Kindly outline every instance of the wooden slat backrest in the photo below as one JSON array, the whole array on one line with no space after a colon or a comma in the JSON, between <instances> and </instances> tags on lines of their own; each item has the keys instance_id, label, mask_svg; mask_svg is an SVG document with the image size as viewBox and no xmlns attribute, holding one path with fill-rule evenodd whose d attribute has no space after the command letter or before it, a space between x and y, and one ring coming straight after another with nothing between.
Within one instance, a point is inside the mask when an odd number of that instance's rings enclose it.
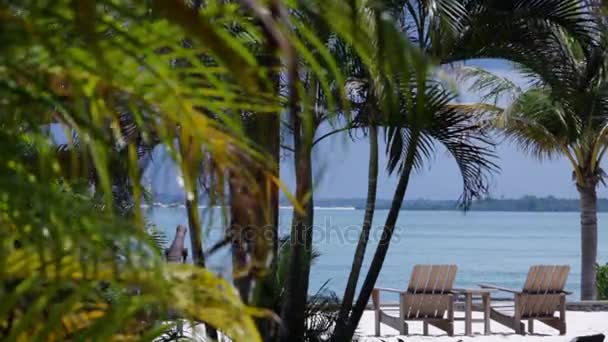
<instances>
[{"instance_id":1,"label":"wooden slat backrest","mask_svg":"<svg viewBox=\"0 0 608 342\"><path fill-rule=\"evenodd\" d=\"M570 268L566 265L536 265L531 267L522 291L519 311L523 317L548 317L553 316L555 312L559 307L560 300Z\"/></svg>"},{"instance_id":2,"label":"wooden slat backrest","mask_svg":"<svg viewBox=\"0 0 608 342\"><path fill-rule=\"evenodd\" d=\"M450 270L450 265L441 265L440 267L436 267L438 270L438 275L434 284L430 284L427 288L431 290L434 294L437 294L430 299L429 309L426 315L435 317L441 311L440 308L442 308L442 302L446 296L442 296L446 291L446 286L451 288L452 284L449 284Z\"/></svg>"},{"instance_id":3,"label":"wooden slat backrest","mask_svg":"<svg viewBox=\"0 0 608 342\"><path fill-rule=\"evenodd\" d=\"M540 271L541 265L535 265L530 267L526 281L524 284L523 291L521 292L536 292L536 290L542 277L542 272Z\"/></svg>"},{"instance_id":4,"label":"wooden slat backrest","mask_svg":"<svg viewBox=\"0 0 608 342\"><path fill-rule=\"evenodd\" d=\"M408 292L414 293L421 292L426 285L431 270L431 266L427 265L415 265L413 269L408 287Z\"/></svg>"},{"instance_id":5,"label":"wooden slat backrest","mask_svg":"<svg viewBox=\"0 0 608 342\"><path fill-rule=\"evenodd\" d=\"M530 267L529 273L523 288L522 292L525 293L538 294L562 292L569 272L570 267L567 265L535 265Z\"/></svg>"},{"instance_id":6,"label":"wooden slat backrest","mask_svg":"<svg viewBox=\"0 0 608 342\"><path fill-rule=\"evenodd\" d=\"M435 293L436 289L439 285L439 279L444 269L443 265L431 265L428 279L421 292L425 295L420 296L418 311L418 315L422 317L434 317L437 310L436 303L435 303L437 296L434 294L439 294L439 292Z\"/></svg>"},{"instance_id":7,"label":"wooden slat backrest","mask_svg":"<svg viewBox=\"0 0 608 342\"><path fill-rule=\"evenodd\" d=\"M428 281L429 276L432 268L430 265L415 265L413 269L407 291L412 294L417 293L422 293ZM418 317L420 307L424 299L424 296L409 296L405 298L405 302L404 304L407 312L406 316L414 318Z\"/></svg>"},{"instance_id":8,"label":"wooden slat backrest","mask_svg":"<svg viewBox=\"0 0 608 342\"><path fill-rule=\"evenodd\" d=\"M457 270L457 265L415 265L413 269L407 291L411 293L435 293L439 294L451 291Z\"/></svg>"},{"instance_id":9,"label":"wooden slat backrest","mask_svg":"<svg viewBox=\"0 0 608 342\"><path fill-rule=\"evenodd\" d=\"M423 318L433 318L442 317L447 309L450 299L449 295L453 285L457 271L457 265L416 265L413 270L408 288L408 293L404 299L405 316L410 319Z\"/></svg>"},{"instance_id":10,"label":"wooden slat backrest","mask_svg":"<svg viewBox=\"0 0 608 342\"><path fill-rule=\"evenodd\" d=\"M558 266L558 268L555 272L554 282L551 285L550 290L554 292L563 291L567 280L570 269L570 267L566 265L564 266Z\"/></svg>"}]
</instances>

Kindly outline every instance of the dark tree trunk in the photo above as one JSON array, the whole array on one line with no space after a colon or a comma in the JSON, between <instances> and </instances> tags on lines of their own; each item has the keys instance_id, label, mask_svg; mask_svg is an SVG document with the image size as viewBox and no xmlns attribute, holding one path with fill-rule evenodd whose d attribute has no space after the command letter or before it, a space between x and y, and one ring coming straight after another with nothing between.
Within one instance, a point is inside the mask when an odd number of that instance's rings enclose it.
<instances>
[{"instance_id":1,"label":"dark tree trunk","mask_svg":"<svg viewBox=\"0 0 608 342\"><path fill-rule=\"evenodd\" d=\"M274 297L277 292L274 277L277 263L278 247L278 229L279 197L278 187L272 178L279 180L280 137L280 126L279 113L263 113L255 119L258 123L258 134L262 136L257 140L268 157L271 164L271 170L259 169L256 175L257 183L260 187L260 195L258 201L257 215L260 219L255 228L256 241L254 243L253 255L254 267L255 282L250 284L253 286L252 303L256 307L272 309L274 305ZM261 318L255 321L264 341L276 341L277 325L275 321L265 318ZM271 260L270 265L267 260Z\"/></svg>"},{"instance_id":2,"label":"dark tree trunk","mask_svg":"<svg viewBox=\"0 0 608 342\"><path fill-rule=\"evenodd\" d=\"M231 245L233 282L239 293L241 298L245 303L249 302L251 283L251 278L248 271L249 263L248 242L246 239L248 235L245 231L250 223L247 213L250 200L247 199L249 195L243 187L241 183L242 181L237 174L231 172L229 179L230 205L230 224L228 232Z\"/></svg>"},{"instance_id":3,"label":"dark tree trunk","mask_svg":"<svg viewBox=\"0 0 608 342\"><path fill-rule=\"evenodd\" d=\"M592 177L588 177L583 185L579 184L578 189L580 195L581 215L581 300L596 300L596 264L598 240L597 239L597 195L596 191L597 183Z\"/></svg>"},{"instance_id":4,"label":"dark tree trunk","mask_svg":"<svg viewBox=\"0 0 608 342\"><path fill-rule=\"evenodd\" d=\"M186 207L188 215L189 230L190 234L192 253L193 263L201 267L205 267L205 260L202 243L202 229L200 223L200 217L199 217L197 201L198 192L195 185L192 190L193 194L192 199L186 198Z\"/></svg>"},{"instance_id":5,"label":"dark tree trunk","mask_svg":"<svg viewBox=\"0 0 608 342\"><path fill-rule=\"evenodd\" d=\"M257 141L269 159L270 165L270 170L258 170L257 183L261 185L261 202L260 215L263 219L262 223L258 228L258 238L262 243L257 250L257 260L265 262L270 258L271 262L260 274L255 284L252 301L254 306L273 310L275 306L275 297L279 290L276 287L275 275L277 267L278 247L279 190L275 180L280 178L280 113L262 113L256 115L257 131ZM270 33L266 32L267 37L265 53L259 57L260 63L268 69L269 87L268 92L279 97L280 79L279 73L281 62L277 54L278 44L271 37ZM278 332L278 324L273 320L266 318L260 318L255 321L264 341L276 341ZM277 19L279 15L277 5L274 1L270 7L273 18Z\"/></svg>"},{"instance_id":6,"label":"dark tree trunk","mask_svg":"<svg viewBox=\"0 0 608 342\"><path fill-rule=\"evenodd\" d=\"M247 135L263 155L266 163L261 163L244 159L240 167L251 170L254 181L241 177L238 172L231 172L229 180L231 223L229 233L232 244L232 251L233 269L235 273L234 283L240 293L243 300L249 304L250 298L256 306L269 308L266 304L273 301L265 297L268 293L272 275L278 247L278 189L275 180L279 178L280 122L278 113L256 113L254 116L247 118L245 124ZM266 58L276 60L271 55Z\"/></svg>"},{"instance_id":7,"label":"dark tree trunk","mask_svg":"<svg viewBox=\"0 0 608 342\"><path fill-rule=\"evenodd\" d=\"M266 171L260 170L257 177L258 183L262 185L262 192L260 201L262 204L259 215L264 218L258 229L257 235L260 242L256 250L258 263L271 261L270 265L264 264L264 268L256 280L253 291L252 304L257 307L269 309L274 309L275 297L278 292L276 288L275 274L277 266L278 250L278 224L279 204L278 187L271 178L279 179L280 137L280 122L278 113L265 113L258 118L260 126L258 130L262 136L260 140L267 155L271 160L271 169ZM256 323L264 341L276 341L278 331L276 322L267 318L260 318ZM278 90L278 78L275 85Z\"/></svg>"},{"instance_id":8,"label":"dark tree trunk","mask_svg":"<svg viewBox=\"0 0 608 342\"><path fill-rule=\"evenodd\" d=\"M244 301L248 302L252 301L255 306L268 308L273 299L266 296L272 295L272 277L278 246L278 187L275 180L279 178L280 132L280 120L279 113L267 112L258 113L243 120L247 135L265 158L264 163L254 162L243 160L241 167L251 170L254 180L253 185L247 180L239 177L238 173L233 172L230 179L231 206L231 227L233 270L246 272L235 277L234 282ZM279 59L270 52L259 57L261 64L266 66L270 71L278 68ZM275 71L269 73L273 87L269 91L278 92L278 76ZM265 328L260 330L263 335L269 329Z\"/></svg>"},{"instance_id":9,"label":"dark tree trunk","mask_svg":"<svg viewBox=\"0 0 608 342\"><path fill-rule=\"evenodd\" d=\"M373 220L376 198L378 170L378 144L377 127L372 125L370 128L369 137L370 147L368 185L366 207L362 228L356 249L352 265L347 284L342 301L336 325L336 331L342 331L346 325L352 305L361 269L364 259L366 249Z\"/></svg>"},{"instance_id":10,"label":"dark tree trunk","mask_svg":"<svg viewBox=\"0 0 608 342\"><path fill-rule=\"evenodd\" d=\"M301 117L297 115L293 118L294 126L294 142L296 173L296 199L304 208L303 212L294 208L290 240L290 252L289 269L281 315L283 325L280 332L280 340L285 342L302 341L305 333L305 311L307 302L312 243L313 210L312 185L311 144L312 138L306 135L309 130L303 128Z\"/></svg>"},{"instance_id":11,"label":"dark tree trunk","mask_svg":"<svg viewBox=\"0 0 608 342\"><path fill-rule=\"evenodd\" d=\"M202 242L202 231L201 222L198 209L198 188L197 179L199 170L198 165L200 161L200 147L195 145L191 137L188 138L181 136L179 140L179 145L184 164L182 169L186 193L185 206L186 206L191 244L193 263L198 266L205 267L205 261Z\"/></svg>"},{"instance_id":12,"label":"dark tree trunk","mask_svg":"<svg viewBox=\"0 0 608 342\"><path fill-rule=\"evenodd\" d=\"M411 139L403 169L401 174L399 180L383 230L381 238L379 242L367 274L345 329L335 332L333 338L334 341L346 342L351 341L365 308L369 301L371 294L383 265L396 224L404 197L408 186L410 176L413 166L413 162L417 145L418 137L414 134Z\"/></svg>"},{"instance_id":13,"label":"dark tree trunk","mask_svg":"<svg viewBox=\"0 0 608 342\"><path fill-rule=\"evenodd\" d=\"M248 224L252 238L251 248L248 252L251 269L251 279L246 292L252 295L253 306L271 309L274 303L274 298L276 291L273 277L275 273L278 245L279 190L275 182L279 177L280 139L280 112L259 112L251 117L248 135L268 160L271 166L269 170L261 165L254 166L254 173L255 181L259 188L255 195L257 203L251 210L256 218ZM254 1L244 0L241 3L246 10L252 13L265 38L265 45L258 58L261 66L265 67L270 82L260 85L270 94L279 96L281 62L278 54L279 42L273 33L273 29L264 19L267 5L273 20L280 20L281 2L277 0L266 4L259 4ZM276 340L276 324L272 320L261 318L256 323L264 341ZM236 261L243 259L235 254Z\"/></svg>"},{"instance_id":14,"label":"dark tree trunk","mask_svg":"<svg viewBox=\"0 0 608 342\"><path fill-rule=\"evenodd\" d=\"M254 267L267 271L267 267L272 267L276 258L278 247L278 188L274 180L279 178L280 134L280 122L278 113L261 113L255 119L256 127L255 129L256 141L267 158L269 167L263 166L258 167L255 175L259 192L255 197L257 201L255 231L253 235L256 239L253 250L253 255ZM264 278L268 275L272 275L272 271L261 274ZM261 280L258 285L264 286L262 278ZM272 260L272 265L267 264L268 260Z\"/></svg>"},{"instance_id":15,"label":"dark tree trunk","mask_svg":"<svg viewBox=\"0 0 608 342\"><path fill-rule=\"evenodd\" d=\"M187 212L192 252L193 264L205 268L205 259L202 240L202 228L198 208L198 185L197 181L199 172L200 152L200 146L193 143L193 139L190 136L185 144L185 139L182 135L178 140L181 154L184 161L183 176L186 192L186 198L185 203ZM206 324L207 336L212 339L217 339L217 331L213 326Z\"/></svg>"}]
</instances>

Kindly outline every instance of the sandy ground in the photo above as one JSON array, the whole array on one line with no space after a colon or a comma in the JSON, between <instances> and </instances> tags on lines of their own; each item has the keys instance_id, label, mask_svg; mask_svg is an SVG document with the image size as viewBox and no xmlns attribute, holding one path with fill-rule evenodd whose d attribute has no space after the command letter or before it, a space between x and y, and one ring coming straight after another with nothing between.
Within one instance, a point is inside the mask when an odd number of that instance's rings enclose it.
<instances>
[{"instance_id":1,"label":"sandy ground","mask_svg":"<svg viewBox=\"0 0 608 342\"><path fill-rule=\"evenodd\" d=\"M429 327L429 336L422 336L422 322L408 322L410 336L398 336L398 331L386 325L381 324L381 337L374 337L374 311L366 311L363 315L358 330L359 340L368 342L377 341L396 342L401 341L408 342L413 341L462 342L470 341L481 342L497 341L514 342L533 342L537 341L548 342L571 341L574 337L602 333L608 337L608 312L580 312L570 311L566 312L567 328L567 334L560 337L557 331L535 320L535 334L522 336L515 334L507 328L494 321L490 323L492 334L487 336L483 335L483 323L473 323L474 337L464 336L464 321L455 321L455 336L449 337L442 331L433 327ZM482 318L482 313L474 313L474 318ZM462 317L463 313L457 312L455 317ZM385 310L390 314L396 316L398 313Z\"/></svg>"}]
</instances>

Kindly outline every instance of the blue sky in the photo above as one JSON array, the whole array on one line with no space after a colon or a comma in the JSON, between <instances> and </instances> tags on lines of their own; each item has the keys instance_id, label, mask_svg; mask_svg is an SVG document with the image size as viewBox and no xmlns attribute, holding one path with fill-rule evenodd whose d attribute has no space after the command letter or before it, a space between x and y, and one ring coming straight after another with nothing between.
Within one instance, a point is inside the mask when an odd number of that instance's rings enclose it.
<instances>
[{"instance_id":1,"label":"blue sky","mask_svg":"<svg viewBox=\"0 0 608 342\"><path fill-rule=\"evenodd\" d=\"M505 142L497 147L497 164L501 167L501 171L493 176L490 190L490 194L495 197L517 198L526 195L546 196L551 195L558 197L577 198L578 194L572 182L572 171L568 161L561 159L541 162L520 152L515 145ZM316 181L316 198L352 197L365 197L367 189L367 168L369 149L367 141L363 139L353 142L345 135L329 138L318 145L314 154ZM458 199L462 190L462 184L456 164L445 152L439 149L435 158L427 163L424 169L415 174L412 180L406 197L410 199L420 198L433 199ZM480 60L470 64L483 67L497 74L508 77L518 83L523 84L523 79L515 73L505 61ZM389 177L385 169L386 159L381 154L378 190L378 198L391 198L396 184L396 177ZM283 179L289 184L293 185L293 167L288 163L284 163L281 174ZM464 102L474 101L476 97L472 94L462 93L460 99ZM599 195L605 197L608 191L604 188L600 188ZM382 141L379 151L384 152L385 145Z\"/></svg>"},{"instance_id":2,"label":"blue sky","mask_svg":"<svg viewBox=\"0 0 608 342\"><path fill-rule=\"evenodd\" d=\"M497 148L498 158L496 162L501 168L500 172L493 175L491 184L490 193L493 197L517 198L526 195L546 196L551 195L558 197L577 198L578 194L572 182L572 170L565 158L541 162L520 152L517 147L507 143L501 143ZM335 198L339 197L362 198L366 196L369 152L368 142L363 138L353 141L346 135L342 134L326 139L315 147L313 159L316 191L314 195L318 198ZM406 198L411 199L423 198L428 199L458 199L462 190L462 183L455 162L439 148L435 158L427 163L425 167L413 176ZM153 179L158 193L175 193L180 190L175 181L174 170L165 158L157 158L153 166L155 171L148 174ZM378 198L391 198L397 181L395 176L389 177L385 169L386 159L383 153L386 145L381 141L380 148L381 156L378 189ZM523 79L514 73L508 64L502 61L481 60L471 63L485 68L493 72L510 78L523 85ZM294 190L294 172L291 159L287 156L281 163L281 178L290 188ZM464 102L476 101L473 94L462 93L460 99ZM602 197L607 197L607 190L601 187L597 193Z\"/></svg>"},{"instance_id":3,"label":"blue sky","mask_svg":"<svg viewBox=\"0 0 608 342\"><path fill-rule=\"evenodd\" d=\"M562 159L540 162L519 152L516 147L506 143L498 146L497 151L499 158L495 161L501 168L500 172L493 175L491 184L490 193L493 197L517 198L526 195L566 197L573 198L578 196L572 181L572 171L567 161ZM351 143L346 137L335 137L320 144L314 154L316 185L315 197L320 198L351 197L365 197L367 189L367 168L369 149L367 142L363 139ZM462 182L455 162L445 152L438 149L436 156L426 164L423 169L414 174L407 195L409 199L421 198L432 199L457 199L462 192ZM386 159L381 153L378 192L378 198L391 198L397 181L395 176L389 177L385 169ZM293 166L284 162L281 174L283 180L293 188ZM380 151L384 152L385 144L380 143ZM600 196L605 195L606 190L600 189Z\"/></svg>"},{"instance_id":4,"label":"blue sky","mask_svg":"<svg viewBox=\"0 0 608 342\"><path fill-rule=\"evenodd\" d=\"M551 195L564 198L577 198L578 194L572 181L572 171L568 162L564 158L541 162L520 152L517 147L509 143L502 143L497 146L497 163L501 168L500 172L493 175L489 194L495 197L517 198L526 195L544 196ZM316 193L316 198L362 198L366 196L367 184L369 147L367 140L361 137L353 141L345 133L327 138L315 147L313 157ZM434 159L428 161L423 169L412 176L406 199L458 199L462 190L462 184L456 164L445 152L438 148ZM175 178L175 169L170 161L157 153L151 169L146 174L148 179L152 179L157 193L175 194L181 192ZM386 171L385 144L381 138L380 145L380 167L378 187L378 198L391 199L397 181L395 176L389 176ZM514 73L507 62L493 60L480 60L472 63L500 75L506 76L520 84L524 83L522 77ZM290 189L294 189L294 173L292 160L288 156L281 162L281 178ZM475 95L461 92L460 101L471 102L476 100ZM62 130L53 128L54 137L60 141L66 140ZM600 187L597 194L601 197L608 197L608 190L604 187Z\"/></svg>"}]
</instances>

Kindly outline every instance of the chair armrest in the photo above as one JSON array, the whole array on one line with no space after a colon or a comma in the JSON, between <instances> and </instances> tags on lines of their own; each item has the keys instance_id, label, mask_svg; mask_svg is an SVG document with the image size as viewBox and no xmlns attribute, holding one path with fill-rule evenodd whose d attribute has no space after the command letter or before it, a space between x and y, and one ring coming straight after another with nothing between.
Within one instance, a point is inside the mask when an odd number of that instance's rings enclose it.
<instances>
[{"instance_id":1,"label":"chair armrest","mask_svg":"<svg viewBox=\"0 0 608 342\"><path fill-rule=\"evenodd\" d=\"M521 292L521 291L509 288L497 286L492 284L485 284L481 283L483 284L478 284L481 288L488 289L495 289L499 291L502 291L510 293L517 294Z\"/></svg>"},{"instance_id":2,"label":"chair armrest","mask_svg":"<svg viewBox=\"0 0 608 342\"><path fill-rule=\"evenodd\" d=\"M406 291L392 288L388 288L376 287L378 288L374 288L374 290L379 291L388 292L397 293L399 294L406 293Z\"/></svg>"},{"instance_id":3,"label":"chair armrest","mask_svg":"<svg viewBox=\"0 0 608 342\"><path fill-rule=\"evenodd\" d=\"M379 311L380 309L380 291L387 292L397 293L401 296L408 292L400 290L391 288L383 288L377 287L372 290L372 294L371 297L373 306L375 311Z\"/></svg>"}]
</instances>

